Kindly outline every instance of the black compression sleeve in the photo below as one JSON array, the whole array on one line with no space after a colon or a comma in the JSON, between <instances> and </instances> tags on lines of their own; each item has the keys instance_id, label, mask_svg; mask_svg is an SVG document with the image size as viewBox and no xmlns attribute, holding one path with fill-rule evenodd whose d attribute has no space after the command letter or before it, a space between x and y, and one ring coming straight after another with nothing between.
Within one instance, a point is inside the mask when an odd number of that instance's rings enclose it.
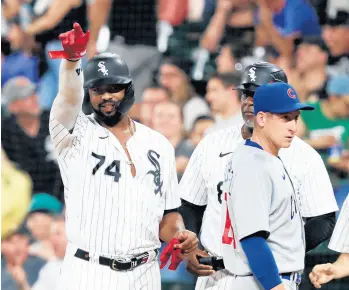
<instances>
[{"instance_id":1,"label":"black compression sleeve","mask_svg":"<svg viewBox=\"0 0 349 290\"><path fill-rule=\"evenodd\" d=\"M206 208L206 204L205 206L199 206L191 203L182 199L182 204L180 208L179 207L179 211L183 218L186 229L191 231L197 234L198 235L200 231L202 222L203 215Z\"/></svg>"},{"instance_id":2,"label":"black compression sleeve","mask_svg":"<svg viewBox=\"0 0 349 290\"><path fill-rule=\"evenodd\" d=\"M310 218L307 218L305 225L306 250L307 252L313 249L323 242L331 237L335 224L336 217L334 212Z\"/></svg>"}]
</instances>

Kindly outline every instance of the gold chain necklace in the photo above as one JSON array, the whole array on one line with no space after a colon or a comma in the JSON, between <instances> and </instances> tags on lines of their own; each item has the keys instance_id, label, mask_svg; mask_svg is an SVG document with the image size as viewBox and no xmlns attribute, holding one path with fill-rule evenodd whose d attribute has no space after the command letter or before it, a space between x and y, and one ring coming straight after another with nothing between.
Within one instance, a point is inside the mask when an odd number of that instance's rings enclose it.
<instances>
[{"instance_id":1,"label":"gold chain necklace","mask_svg":"<svg viewBox=\"0 0 349 290\"><path fill-rule=\"evenodd\" d=\"M132 127L134 126L133 122L130 117L128 117L129 123L129 131L131 134L131 136L133 136L135 131L136 130ZM127 148L125 143L125 147L124 145L121 146L125 149L127 149Z\"/></svg>"}]
</instances>

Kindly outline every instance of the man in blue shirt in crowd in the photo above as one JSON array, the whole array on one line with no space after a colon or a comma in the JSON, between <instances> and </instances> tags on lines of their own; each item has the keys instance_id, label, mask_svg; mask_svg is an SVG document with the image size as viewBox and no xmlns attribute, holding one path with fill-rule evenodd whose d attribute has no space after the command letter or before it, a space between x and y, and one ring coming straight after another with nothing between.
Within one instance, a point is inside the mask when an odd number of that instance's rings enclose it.
<instances>
[{"instance_id":1,"label":"man in blue shirt in crowd","mask_svg":"<svg viewBox=\"0 0 349 290\"><path fill-rule=\"evenodd\" d=\"M321 36L321 29L316 12L307 0L257 0L259 11L257 22L259 22L258 30L264 37L278 52L282 56L289 58L291 57L294 51L295 41L307 36Z\"/></svg>"},{"instance_id":2,"label":"man in blue shirt in crowd","mask_svg":"<svg viewBox=\"0 0 349 290\"><path fill-rule=\"evenodd\" d=\"M23 76L27 78L34 83L38 83L39 79L39 59L33 55L32 50L34 46L34 39L31 37L25 35L17 20L10 24L7 37L10 43L11 49L11 54L5 57L2 64L1 73L1 86L3 87L7 81L14 77Z\"/></svg>"}]
</instances>

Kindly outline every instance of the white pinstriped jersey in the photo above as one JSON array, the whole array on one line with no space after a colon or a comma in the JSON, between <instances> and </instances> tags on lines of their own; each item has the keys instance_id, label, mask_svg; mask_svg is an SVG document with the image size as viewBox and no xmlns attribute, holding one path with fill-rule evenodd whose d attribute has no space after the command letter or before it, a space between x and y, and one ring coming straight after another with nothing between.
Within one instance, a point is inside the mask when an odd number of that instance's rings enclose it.
<instances>
[{"instance_id":1,"label":"white pinstriped jersey","mask_svg":"<svg viewBox=\"0 0 349 290\"><path fill-rule=\"evenodd\" d=\"M241 130L242 124L240 124L208 135L201 141L195 150L191 158L184 174L180 182L179 189L182 198L187 201L197 205L207 205L203 219L201 231L201 241L204 247L210 252L221 257L221 238L222 234L218 226L220 222L221 206L223 195L222 187L226 165L230 159L237 145L243 141L241 134ZM308 217L320 215L338 210L333 191L326 169L320 156L314 149L300 139L296 137L291 144L290 148L280 150L280 156L290 176L295 188L303 217Z\"/></svg>"},{"instance_id":2,"label":"white pinstriped jersey","mask_svg":"<svg viewBox=\"0 0 349 290\"><path fill-rule=\"evenodd\" d=\"M54 143L60 169L65 188L65 194L67 221L66 220L68 240L77 246L90 252L105 256L132 255L155 249L160 247L159 234L159 226L165 210L176 208L180 206L180 200L177 194L177 179L173 147L162 135L136 122L136 133L127 141L127 147L136 169L136 177L132 176L128 158L120 143L112 133L97 123L92 116L87 116L81 111L77 118L72 134L51 115L50 126L50 132Z\"/></svg>"},{"instance_id":3,"label":"white pinstriped jersey","mask_svg":"<svg viewBox=\"0 0 349 290\"><path fill-rule=\"evenodd\" d=\"M328 247L333 250L342 253L349 253L349 192L347 196L343 205L339 216L334 230Z\"/></svg>"}]
</instances>

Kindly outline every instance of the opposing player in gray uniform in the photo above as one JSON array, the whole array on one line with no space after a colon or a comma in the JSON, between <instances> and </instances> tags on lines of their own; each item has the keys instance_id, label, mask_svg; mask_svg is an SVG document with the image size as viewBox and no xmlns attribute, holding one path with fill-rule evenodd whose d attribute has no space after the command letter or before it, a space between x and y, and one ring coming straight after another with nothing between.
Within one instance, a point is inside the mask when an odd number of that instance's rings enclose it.
<instances>
[{"instance_id":1,"label":"opposing player in gray uniform","mask_svg":"<svg viewBox=\"0 0 349 290\"><path fill-rule=\"evenodd\" d=\"M341 253L338 258L334 263L330 263L318 265L315 266L312 271L309 275L311 281L316 288L321 288L321 285L329 282L334 279L338 279L349 276L349 193L342 207L341 211L328 247L333 250L337 252Z\"/></svg>"},{"instance_id":2,"label":"opposing player in gray uniform","mask_svg":"<svg viewBox=\"0 0 349 290\"><path fill-rule=\"evenodd\" d=\"M289 148L296 133L297 121L301 110L314 110L312 106L300 103L295 90L285 82L261 85L256 91L254 98L254 129L252 137L236 149L226 169L223 187L226 208L222 207L222 218L221 222L223 258L225 267L236 278L231 280L230 289L242 289L246 290L263 289L297 289L304 266L305 246L304 227L294 187L287 171L279 156L280 148Z\"/></svg>"},{"instance_id":3,"label":"opposing player in gray uniform","mask_svg":"<svg viewBox=\"0 0 349 290\"><path fill-rule=\"evenodd\" d=\"M208 135L200 142L193 153L180 183L180 192L182 196L182 204L181 211L187 227L199 234L203 250L199 250L196 254L192 256L188 264L188 270L199 276L196 285L196 290L207 289L229 289L227 279L231 278L226 271L222 262L221 239L219 226L221 207L224 198L222 187L225 168L239 143L250 137L252 133L254 116L253 111L253 98L256 88L265 83L280 82L287 82L287 78L284 72L278 67L270 63L258 62L247 67L243 73L242 82L238 89L242 91L241 110L245 122ZM305 223L306 249L308 251L314 248L326 239L330 238L335 224L335 213L338 209L329 177L321 157L313 148L299 138L295 137L289 148L282 148L279 155L289 173L302 209L301 213ZM206 257L201 259L199 264L197 256Z\"/></svg>"},{"instance_id":4,"label":"opposing player in gray uniform","mask_svg":"<svg viewBox=\"0 0 349 290\"><path fill-rule=\"evenodd\" d=\"M59 80L59 92L52 106L50 120L50 133L52 137L65 189L67 237L69 241L61 273L59 289L79 289L83 290L112 289L132 290L137 289L161 289L160 271L157 257L160 246L160 239L168 243L175 237L180 241L174 247L190 252L196 248L197 240L195 233L185 230L182 218L177 211L180 201L177 191L177 178L173 146L160 134L132 120L126 114L135 101L132 79L127 65L118 55L107 53L98 54L89 60L82 72L80 59L85 54L89 34L84 34L79 24L75 23L73 30L60 35L64 51L49 52L51 57L62 56ZM88 116L81 111L84 92L90 98L94 113Z\"/></svg>"}]
</instances>

